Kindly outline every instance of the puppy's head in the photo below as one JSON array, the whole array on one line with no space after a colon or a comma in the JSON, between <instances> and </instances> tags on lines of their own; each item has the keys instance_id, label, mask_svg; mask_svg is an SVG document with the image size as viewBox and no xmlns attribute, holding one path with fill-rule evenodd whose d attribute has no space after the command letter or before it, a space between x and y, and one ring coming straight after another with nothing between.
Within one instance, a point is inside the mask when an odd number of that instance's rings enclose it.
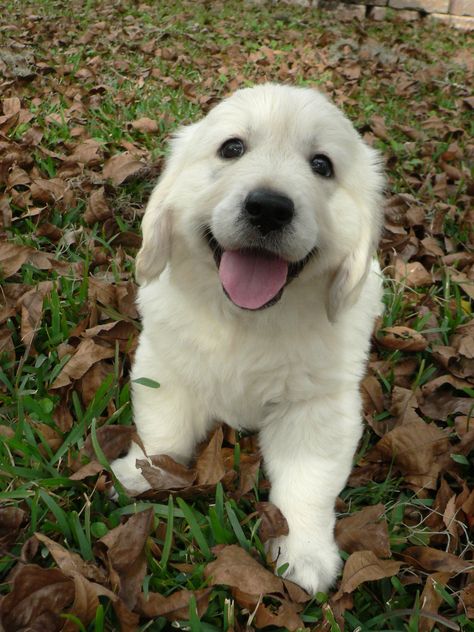
<instances>
[{"instance_id":1,"label":"puppy's head","mask_svg":"<svg viewBox=\"0 0 474 632\"><path fill-rule=\"evenodd\" d=\"M219 104L202 121L178 131L172 143L170 156L163 174L150 199L143 222L143 244L137 259L137 279L143 284L159 276L169 260L177 265L185 258L193 261L197 271L202 268L232 303L242 309L257 310L272 306L282 296L288 283L323 275L328 277L327 312L332 321L341 308L355 301L367 273L372 252L378 241L381 224L380 196L383 182L376 153L364 143L345 116L320 93L315 90L268 84L241 90Z\"/></svg>"}]
</instances>

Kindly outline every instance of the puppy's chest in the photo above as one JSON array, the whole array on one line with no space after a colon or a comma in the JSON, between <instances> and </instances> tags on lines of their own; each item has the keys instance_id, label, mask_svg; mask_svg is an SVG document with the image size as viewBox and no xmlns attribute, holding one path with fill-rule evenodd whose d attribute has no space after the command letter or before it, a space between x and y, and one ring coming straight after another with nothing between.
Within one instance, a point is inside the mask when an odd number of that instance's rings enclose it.
<instances>
[{"instance_id":1,"label":"puppy's chest","mask_svg":"<svg viewBox=\"0 0 474 632\"><path fill-rule=\"evenodd\" d=\"M297 349L288 349L276 341L272 344L241 344L235 347L227 347L207 360L211 368L210 375L209 392L213 393L211 405L217 415L231 425L257 430L265 418L279 407L310 399L328 391L329 372L321 353L302 353Z\"/></svg>"}]
</instances>

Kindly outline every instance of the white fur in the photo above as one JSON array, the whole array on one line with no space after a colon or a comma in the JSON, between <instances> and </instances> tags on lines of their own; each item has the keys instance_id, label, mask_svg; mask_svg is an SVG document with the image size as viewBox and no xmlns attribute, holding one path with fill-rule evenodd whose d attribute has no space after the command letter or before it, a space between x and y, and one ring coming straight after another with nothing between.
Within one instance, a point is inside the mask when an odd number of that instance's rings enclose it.
<instances>
[{"instance_id":1,"label":"white fur","mask_svg":"<svg viewBox=\"0 0 474 632\"><path fill-rule=\"evenodd\" d=\"M321 94L313 90L269 84L239 91L212 110L203 120L179 131L173 142L170 159L148 205L143 223L143 245L137 260L137 275L141 285L138 301L143 325L131 379L146 377L160 382L160 389L133 384L133 406L138 432L148 455L165 453L184 463L191 459L196 445L220 419L233 426L259 431L264 464L272 485L270 497L288 519L289 535L269 544L278 566L288 562L287 576L312 593L329 588L341 564L333 535L335 498L346 482L361 433L359 383L364 372L374 318L381 312L381 283L379 266L370 259L378 241L382 215L380 197L383 182L375 152L365 145L343 114ZM291 230L274 248L288 261L298 261L316 246L318 254L285 289L279 303L260 311L241 310L224 295L210 248L201 235L207 225L225 250L253 244L254 237L236 221L246 194L258 187L273 188L294 200L295 216ZM149 487L134 463L144 454L135 444L129 455L112 463L114 472L130 493L140 493ZM235 136L245 140L247 151L240 159L224 161L217 153L222 142ZM330 180L313 173L308 160L317 152L330 156L336 175Z\"/></svg>"}]
</instances>

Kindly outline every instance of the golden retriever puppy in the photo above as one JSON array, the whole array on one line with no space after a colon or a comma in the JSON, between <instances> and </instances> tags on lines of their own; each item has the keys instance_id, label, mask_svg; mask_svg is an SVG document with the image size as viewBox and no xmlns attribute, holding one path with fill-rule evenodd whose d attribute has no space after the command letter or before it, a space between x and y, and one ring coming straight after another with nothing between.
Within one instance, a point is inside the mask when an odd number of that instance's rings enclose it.
<instances>
[{"instance_id":1,"label":"golden retriever puppy","mask_svg":"<svg viewBox=\"0 0 474 632\"><path fill-rule=\"evenodd\" d=\"M149 202L143 221L143 243L137 259L138 305L144 322L131 378L148 377L161 383L159 389L133 384L134 419L147 455L164 453L183 463L190 462L195 447L220 419L235 427L258 431L264 466L271 482L270 500L279 507L288 522L289 534L270 543L270 550L278 566L287 563L286 575L311 593L327 590L337 575L341 563L334 539L335 499L347 480L362 429L359 384L364 371L374 319L381 311L381 272L372 258L381 231L383 179L377 153L365 144L339 109L317 90L270 84L240 90L214 108L203 120L177 131L166 166ZM134 443L128 455L112 464L115 474L129 492L137 495L149 487L135 463L146 455Z\"/></svg>"}]
</instances>

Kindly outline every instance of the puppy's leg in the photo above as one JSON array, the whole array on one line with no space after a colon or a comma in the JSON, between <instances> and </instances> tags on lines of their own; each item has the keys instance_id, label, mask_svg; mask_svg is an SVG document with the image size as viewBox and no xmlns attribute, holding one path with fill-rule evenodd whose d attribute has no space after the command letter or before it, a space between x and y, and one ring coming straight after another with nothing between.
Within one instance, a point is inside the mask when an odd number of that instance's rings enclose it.
<instances>
[{"instance_id":1,"label":"puppy's leg","mask_svg":"<svg viewBox=\"0 0 474 632\"><path fill-rule=\"evenodd\" d=\"M278 418L270 419L261 432L260 437L265 466L271 481L270 500L279 507L288 522L289 534L271 541L269 547L277 568L284 564L289 564L284 576L294 581L311 593L326 591L336 578L341 562L334 538L335 514L334 508L336 497L343 487L351 470L353 456L361 433L360 408L360 399L357 391L315 401L291 405L278 413Z\"/></svg>"},{"instance_id":2,"label":"puppy's leg","mask_svg":"<svg viewBox=\"0 0 474 632\"><path fill-rule=\"evenodd\" d=\"M169 375L168 380L159 388L155 389L139 384L133 384L133 398L134 419L139 436L145 449L146 456L137 444L133 443L127 455L114 461L111 465L113 471L123 486L134 496L149 489L149 484L136 466L136 461L158 454L166 454L184 464L191 459L195 446L205 435L208 429L207 419L204 413L204 409L198 398L181 385L176 377L169 382Z\"/></svg>"}]
</instances>

